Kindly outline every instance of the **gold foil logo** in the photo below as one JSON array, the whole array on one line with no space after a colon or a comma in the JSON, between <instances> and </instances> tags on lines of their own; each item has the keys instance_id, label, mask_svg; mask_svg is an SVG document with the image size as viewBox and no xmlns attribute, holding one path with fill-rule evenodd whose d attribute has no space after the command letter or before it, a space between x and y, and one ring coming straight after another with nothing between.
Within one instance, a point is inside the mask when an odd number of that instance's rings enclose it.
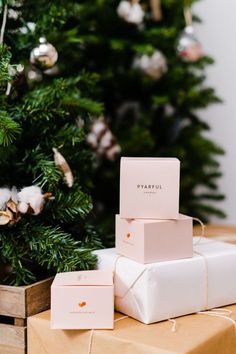
<instances>
[{"instance_id":1,"label":"gold foil logo","mask_svg":"<svg viewBox=\"0 0 236 354\"><path fill-rule=\"evenodd\" d=\"M86 301L81 301L83 302L79 302L78 305L81 309L82 308L86 306L87 305Z\"/></svg>"},{"instance_id":2,"label":"gold foil logo","mask_svg":"<svg viewBox=\"0 0 236 354\"><path fill-rule=\"evenodd\" d=\"M131 236L131 234L129 233L127 233L126 237L129 239Z\"/></svg>"}]
</instances>

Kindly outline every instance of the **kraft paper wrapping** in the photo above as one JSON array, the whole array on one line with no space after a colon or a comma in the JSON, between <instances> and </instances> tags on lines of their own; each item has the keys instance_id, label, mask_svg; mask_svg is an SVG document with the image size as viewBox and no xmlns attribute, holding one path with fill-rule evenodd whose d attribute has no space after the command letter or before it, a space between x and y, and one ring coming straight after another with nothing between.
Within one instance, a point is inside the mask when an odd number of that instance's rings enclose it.
<instances>
[{"instance_id":1,"label":"kraft paper wrapping","mask_svg":"<svg viewBox=\"0 0 236 354\"><path fill-rule=\"evenodd\" d=\"M216 317L198 314L181 317L176 320L177 323L176 332L171 331L172 324L168 321L165 321L154 324L148 325L143 324L131 318L126 318L116 322L114 330L94 330L90 349L89 347L91 335L91 331L87 330L54 330L50 329L50 311L47 311L28 318L28 354L122 354L229 354L236 354L236 336L235 325L226 319L221 317ZM236 319L236 305L226 307L233 311L232 318ZM115 318L121 317L124 315L116 313Z\"/></svg>"},{"instance_id":2,"label":"kraft paper wrapping","mask_svg":"<svg viewBox=\"0 0 236 354\"><path fill-rule=\"evenodd\" d=\"M236 260L236 246L203 238L194 238L194 257L192 258L146 264L141 264L116 254L115 249L107 249L94 252L98 255L98 269L113 269L115 274L115 306L116 310L132 317L147 324L156 322L201 311L204 310L236 303L236 284L235 280Z\"/></svg>"}]
</instances>

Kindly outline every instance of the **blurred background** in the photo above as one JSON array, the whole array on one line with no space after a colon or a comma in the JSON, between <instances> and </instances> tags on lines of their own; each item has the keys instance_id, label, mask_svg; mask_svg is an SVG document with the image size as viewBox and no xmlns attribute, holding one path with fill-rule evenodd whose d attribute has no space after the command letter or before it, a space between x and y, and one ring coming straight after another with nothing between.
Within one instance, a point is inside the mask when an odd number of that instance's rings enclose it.
<instances>
[{"instance_id":1,"label":"blurred background","mask_svg":"<svg viewBox=\"0 0 236 354\"><path fill-rule=\"evenodd\" d=\"M207 80L208 84L214 87L219 95L223 100L223 104L210 106L201 113L202 117L210 124L212 129L208 134L213 139L218 141L225 151L224 157L218 157L222 168L223 175L219 181L219 188L224 192L226 197L224 201L220 202L221 206L227 214L226 219L220 220L216 217L212 216L210 221L228 224L236 224L236 195L235 191L236 169L236 147L235 143L236 123L236 101L235 97L236 87L236 68L235 64L236 54L236 48L234 40L234 35L236 31L235 13L236 11L236 2L232 0L227 0L223 2L220 0L204 0L194 5L195 12L202 18L202 24L197 26L197 32L205 50L213 56L215 60L215 64L207 68Z\"/></svg>"}]
</instances>

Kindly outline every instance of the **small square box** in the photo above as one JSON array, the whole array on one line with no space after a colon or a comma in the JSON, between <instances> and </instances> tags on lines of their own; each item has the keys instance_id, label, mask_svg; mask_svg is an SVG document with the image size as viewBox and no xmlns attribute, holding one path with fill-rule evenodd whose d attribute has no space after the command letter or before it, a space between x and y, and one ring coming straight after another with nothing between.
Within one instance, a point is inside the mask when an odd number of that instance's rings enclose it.
<instances>
[{"instance_id":1,"label":"small square box","mask_svg":"<svg viewBox=\"0 0 236 354\"><path fill-rule=\"evenodd\" d=\"M193 241L192 218L181 214L179 214L179 218L175 220L163 220L141 219L124 219L117 215L116 216L116 249L117 253L123 255L140 263L150 263L185 258L193 257Z\"/></svg>"},{"instance_id":2,"label":"small square box","mask_svg":"<svg viewBox=\"0 0 236 354\"><path fill-rule=\"evenodd\" d=\"M120 214L121 218L168 219L177 219L179 214L179 191L180 169L180 161L176 158L141 158L121 157L120 178Z\"/></svg>"},{"instance_id":3,"label":"small square box","mask_svg":"<svg viewBox=\"0 0 236 354\"><path fill-rule=\"evenodd\" d=\"M94 271L84 271L61 273L57 274L51 286L51 329L112 329L114 325L114 296L113 273L112 271L104 271L96 270Z\"/></svg>"}]
</instances>

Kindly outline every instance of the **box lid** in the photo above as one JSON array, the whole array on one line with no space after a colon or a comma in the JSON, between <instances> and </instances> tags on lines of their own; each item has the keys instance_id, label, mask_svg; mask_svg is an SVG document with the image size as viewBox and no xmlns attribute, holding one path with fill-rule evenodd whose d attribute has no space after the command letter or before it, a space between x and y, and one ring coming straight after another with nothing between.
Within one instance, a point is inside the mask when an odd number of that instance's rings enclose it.
<instances>
[{"instance_id":1,"label":"box lid","mask_svg":"<svg viewBox=\"0 0 236 354\"><path fill-rule=\"evenodd\" d=\"M161 224L169 222L175 222L175 223L181 220L181 221L186 220L192 220L192 218L193 217L182 214L179 214L178 218L176 219L149 219L141 218L143 219L137 218L129 218L131 219L125 218L123 218L119 215L121 214L116 214L116 218L117 217L121 219L126 220L128 224L129 223L148 224L160 223Z\"/></svg>"},{"instance_id":2,"label":"box lid","mask_svg":"<svg viewBox=\"0 0 236 354\"><path fill-rule=\"evenodd\" d=\"M133 160L134 161L139 161L139 160L143 162L154 161L165 162L165 163L169 161L170 162L175 162L173 161L180 163L179 159L175 157L121 157L121 161L129 160L129 161Z\"/></svg>"},{"instance_id":3,"label":"box lid","mask_svg":"<svg viewBox=\"0 0 236 354\"><path fill-rule=\"evenodd\" d=\"M102 286L113 285L113 272L108 270L93 270L89 271L77 271L71 272L59 273L56 275L54 280L52 286L94 286L92 285L98 286Z\"/></svg>"}]
</instances>

